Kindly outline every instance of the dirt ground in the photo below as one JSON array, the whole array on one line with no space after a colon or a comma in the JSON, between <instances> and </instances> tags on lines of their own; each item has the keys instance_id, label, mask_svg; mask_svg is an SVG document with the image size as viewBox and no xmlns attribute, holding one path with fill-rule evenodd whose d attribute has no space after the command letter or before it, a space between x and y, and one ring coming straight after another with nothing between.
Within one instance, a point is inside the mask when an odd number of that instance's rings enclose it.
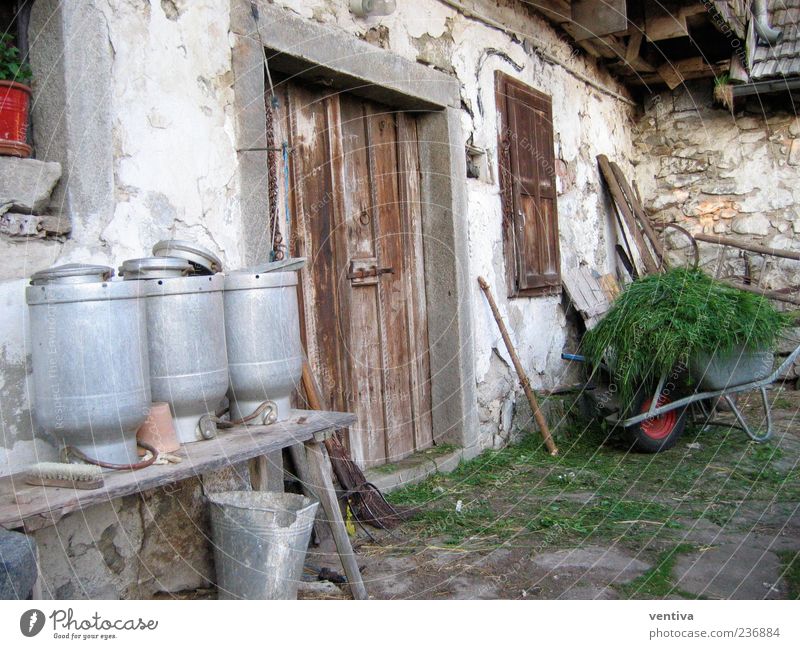
<instances>
[{"instance_id":1,"label":"dirt ground","mask_svg":"<svg viewBox=\"0 0 800 649\"><path fill-rule=\"evenodd\" d=\"M571 417L552 424L561 453L556 459L548 456L535 433L502 451L487 452L448 475L439 475L391 495L392 502L411 508L412 519L391 533L370 531L371 539L361 530L356 547L367 589L373 598L504 598L515 599L716 598L769 599L799 597L800 582L800 392L776 388L769 391L775 423L775 436L765 444L752 443L742 431L726 427L689 427L674 449L654 455L631 453L615 432L594 423L575 424ZM328 542L309 556L309 564L341 570ZM337 589L330 586L320 597L336 596Z\"/></svg>"}]
</instances>

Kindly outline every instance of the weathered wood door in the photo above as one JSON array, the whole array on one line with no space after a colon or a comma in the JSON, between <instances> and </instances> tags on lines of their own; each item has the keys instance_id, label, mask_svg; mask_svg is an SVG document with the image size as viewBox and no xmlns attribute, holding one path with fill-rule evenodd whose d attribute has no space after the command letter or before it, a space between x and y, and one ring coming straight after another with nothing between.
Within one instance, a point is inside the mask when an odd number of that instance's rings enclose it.
<instances>
[{"instance_id":1,"label":"weathered wood door","mask_svg":"<svg viewBox=\"0 0 800 649\"><path fill-rule=\"evenodd\" d=\"M551 98L498 71L496 79L496 94L500 118L500 182L503 199L505 252L510 297L555 294L561 291L560 262Z\"/></svg>"},{"instance_id":2,"label":"weathered wood door","mask_svg":"<svg viewBox=\"0 0 800 649\"><path fill-rule=\"evenodd\" d=\"M364 467L394 461L432 444L430 376L419 195L419 168L415 118L351 95L332 93L315 87L286 82L280 85L284 132L290 146L289 169L293 254L308 257L307 269L302 273L302 295L306 349L329 406L358 413L358 425L349 431L349 448L355 460Z\"/></svg>"}]
</instances>

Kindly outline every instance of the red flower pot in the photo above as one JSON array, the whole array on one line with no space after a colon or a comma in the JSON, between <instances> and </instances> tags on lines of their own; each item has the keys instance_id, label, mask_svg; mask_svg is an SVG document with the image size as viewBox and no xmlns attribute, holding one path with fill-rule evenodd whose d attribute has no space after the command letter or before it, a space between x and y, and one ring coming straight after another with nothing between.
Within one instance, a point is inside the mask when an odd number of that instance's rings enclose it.
<instances>
[{"instance_id":1,"label":"red flower pot","mask_svg":"<svg viewBox=\"0 0 800 649\"><path fill-rule=\"evenodd\" d=\"M11 155L19 157L29 157L31 153L31 147L26 143L27 135L28 119L31 90L28 86L12 81L0 80L0 155Z\"/></svg>"}]
</instances>

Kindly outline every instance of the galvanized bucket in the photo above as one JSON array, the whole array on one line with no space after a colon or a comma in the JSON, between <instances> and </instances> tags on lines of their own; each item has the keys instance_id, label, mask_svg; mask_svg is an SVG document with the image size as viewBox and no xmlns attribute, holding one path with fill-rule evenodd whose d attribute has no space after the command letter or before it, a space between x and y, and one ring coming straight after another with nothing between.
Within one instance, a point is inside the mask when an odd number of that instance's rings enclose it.
<instances>
[{"instance_id":1,"label":"galvanized bucket","mask_svg":"<svg viewBox=\"0 0 800 649\"><path fill-rule=\"evenodd\" d=\"M296 599L318 503L301 495L269 492L230 491L210 494L212 535L219 599Z\"/></svg>"}]
</instances>

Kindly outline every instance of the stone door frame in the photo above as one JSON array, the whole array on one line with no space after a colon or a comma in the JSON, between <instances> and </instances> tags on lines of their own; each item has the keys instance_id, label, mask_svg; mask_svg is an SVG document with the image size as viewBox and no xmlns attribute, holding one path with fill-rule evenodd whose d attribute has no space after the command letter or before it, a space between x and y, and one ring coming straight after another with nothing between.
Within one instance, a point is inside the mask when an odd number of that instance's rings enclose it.
<instances>
[{"instance_id":1,"label":"stone door frame","mask_svg":"<svg viewBox=\"0 0 800 649\"><path fill-rule=\"evenodd\" d=\"M239 179L242 190L241 207L246 242L260 240L259 234L268 213L266 172L264 51L270 67L340 90L345 90L402 110L419 110L418 127L421 179L421 203L425 258L424 278L427 296L432 392L432 420L435 442L452 443L477 453L478 426L467 230L466 159L459 114L460 85L457 79L364 42L338 28L306 20L291 11L258 1L259 21L253 19L250 0L231 0L231 30L233 37L234 102ZM259 261L256 250L246 250L247 263Z\"/></svg>"}]
</instances>

